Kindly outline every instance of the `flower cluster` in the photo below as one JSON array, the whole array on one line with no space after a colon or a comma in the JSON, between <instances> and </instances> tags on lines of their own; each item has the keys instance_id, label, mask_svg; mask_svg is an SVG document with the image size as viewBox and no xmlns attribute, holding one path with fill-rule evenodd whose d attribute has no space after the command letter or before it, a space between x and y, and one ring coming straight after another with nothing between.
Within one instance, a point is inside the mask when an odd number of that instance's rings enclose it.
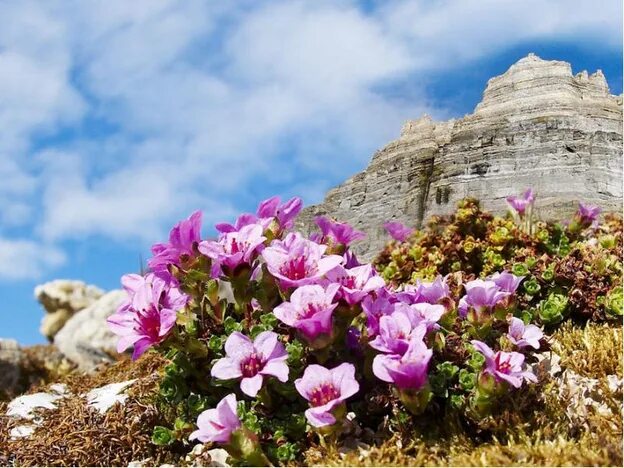
<instances>
[{"instance_id":1,"label":"flower cluster","mask_svg":"<svg viewBox=\"0 0 624 468\"><path fill-rule=\"evenodd\" d=\"M195 213L172 228L168 243L154 245L145 276L130 274L121 279L129 298L109 320L110 329L119 336L119 351L132 347L134 360L151 347L169 358L160 387L161 400L168 406L173 428L158 427L157 443L199 441L221 444L238 462L255 465L296 462L305 433L337 437L352 423L354 413L358 423L374 429L396 414L390 408L398 408L416 417L424 412L451 409L473 420L495 411L517 388L537 380L530 367L545 338L541 327L532 323L540 315L527 309L527 296L535 289L533 272L501 263L497 269L475 268L467 272L443 266L473 259L481 239L502 243L511 230L491 217L483 217L475 204L465 203L456 215L455 236L441 241L458 244L463 256L449 259L427 250L422 233L393 222L385 226L393 237L391 262L378 264L382 274L370 263L361 263L350 247L364 235L347 224L323 216L316 219L319 231L308 237L291 230L302 203L297 197L283 203L277 196L260 203L255 213L242 214L232 223L216 224L216 240L201 237L201 213ZM414 267L424 260L439 268L426 280L409 275L408 281L392 272L407 248ZM386 401L379 411L364 411L370 401ZM611 307L622 298L613 293L603 301ZM524 196L530 206L533 193Z\"/></svg>"}]
</instances>

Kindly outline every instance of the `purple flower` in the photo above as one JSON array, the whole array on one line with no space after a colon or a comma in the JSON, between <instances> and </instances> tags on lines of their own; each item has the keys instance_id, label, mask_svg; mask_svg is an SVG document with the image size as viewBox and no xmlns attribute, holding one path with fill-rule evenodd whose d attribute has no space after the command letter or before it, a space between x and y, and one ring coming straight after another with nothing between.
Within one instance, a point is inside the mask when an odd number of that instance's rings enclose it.
<instances>
[{"instance_id":1,"label":"purple flower","mask_svg":"<svg viewBox=\"0 0 624 468\"><path fill-rule=\"evenodd\" d=\"M506 198L506 199L509 204L519 215L523 215L528 207L532 205L535 199L533 190L530 188L525 191L523 195L519 197L514 196L510 196Z\"/></svg>"},{"instance_id":2,"label":"purple flower","mask_svg":"<svg viewBox=\"0 0 624 468\"><path fill-rule=\"evenodd\" d=\"M134 345L132 360L137 359L150 347L160 343L167 338L176 321L177 311L183 308L189 300L188 296L156 275L150 273L144 277L137 275L125 275L122 279L123 286L128 293L129 299L121 304L117 312L106 319L110 330L115 334L120 336L117 347L118 352L122 352Z\"/></svg>"},{"instance_id":3,"label":"purple flower","mask_svg":"<svg viewBox=\"0 0 624 468\"><path fill-rule=\"evenodd\" d=\"M321 239L324 241L329 238L333 240L335 243L347 246L353 242L365 238L366 236L363 232L355 230L353 227L346 223L335 221L323 216L316 216L315 221L321 230L322 234Z\"/></svg>"},{"instance_id":4,"label":"purple flower","mask_svg":"<svg viewBox=\"0 0 624 468\"><path fill-rule=\"evenodd\" d=\"M326 278L328 282L340 284L340 288L339 297L345 301L351 306L361 302L363 298L373 291L375 291L385 286L385 281L376 272L370 263L349 269L345 269L341 264L335 267L326 274Z\"/></svg>"},{"instance_id":5,"label":"purple flower","mask_svg":"<svg viewBox=\"0 0 624 468\"><path fill-rule=\"evenodd\" d=\"M466 317L470 308L479 313L489 312L498 302L509 296L508 292L501 291L500 287L493 281L476 279L465 284L466 294L460 301L458 309L462 317Z\"/></svg>"},{"instance_id":6,"label":"purple flower","mask_svg":"<svg viewBox=\"0 0 624 468\"><path fill-rule=\"evenodd\" d=\"M179 221L170 232L168 243L158 243L153 245L151 250L153 255L148 261L148 265L153 272L166 271L169 264L180 266L194 256L194 246L201 241L201 232L202 212L196 211L187 220Z\"/></svg>"},{"instance_id":7,"label":"purple flower","mask_svg":"<svg viewBox=\"0 0 624 468\"><path fill-rule=\"evenodd\" d=\"M372 337L376 336L379 332L379 322L381 317L390 314L394 311L394 304L391 300L395 297L385 288L379 290L374 297L369 295L364 298L362 302L362 308L366 315L367 319L367 331L369 336Z\"/></svg>"},{"instance_id":8,"label":"purple flower","mask_svg":"<svg viewBox=\"0 0 624 468\"><path fill-rule=\"evenodd\" d=\"M273 376L282 382L287 382L289 373L289 369L286 363L288 355L283 345L279 342L277 333L266 331L259 334L254 341L239 332L233 332L226 341L225 346L226 357L218 360L214 365L211 371L212 376L220 380L241 379L240 387L244 394L253 397L257 395L262 386L264 377Z\"/></svg>"},{"instance_id":9,"label":"purple flower","mask_svg":"<svg viewBox=\"0 0 624 468\"><path fill-rule=\"evenodd\" d=\"M386 222L383 226L390 236L397 241L401 242L405 242L415 230L399 222Z\"/></svg>"},{"instance_id":10,"label":"purple flower","mask_svg":"<svg viewBox=\"0 0 624 468\"><path fill-rule=\"evenodd\" d=\"M354 252L350 250L346 250L343 255L343 266L348 269L350 269L354 267L361 266L361 264L357 258L357 257Z\"/></svg>"},{"instance_id":11,"label":"purple flower","mask_svg":"<svg viewBox=\"0 0 624 468\"><path fill-rule=\"evenodd\" d=\"M425 302L431 304L438 304L441 300L450 296L450 290L448 284L446 284L446 280L442 276L438 275L434 281L429 283L427 282L417 282L420 299L418 302Z\"/></svg>"},{"instance_id":12,"label":"purple flower","mask_svg":"<svg viewBox=\"0 0 624 468\"><path fill-rule=\"evenodd\" d=\"M373 372L376 377L383 381L393 383L400 389L408 389L417 390L423 387L427 380L428 365L433 353L431 349L428 349L422 339L423 333L420 331L411 337L408 348L403 355L391 355L381 354L376 356L373 361Z\"/></svg>"},{"instance_id":13,"label":"purple flower","mask_svg":"<svg viewBox=\"0 0 624 468\"><path fill-rule=\"evenodd\" d=\"M284 323L299 330L302 334L309 342L313 342L321 335L331 336L333 323L332 316L337 303L333 303L334 299L339 288L338 284L330 284L325 288L319 285L307 285L297 288L291 295L289 302L284 302L276 307L273 312L278 319Z\"/></svg>"},{"instance_id":14,"label":"purple flower","mask_svg":"<svg viewBox=\"0 0 624 468\"><path fill-rule=\"evenodd\" d=\"M239 429L242 425L237 413L237 402L234 392L225 397L218 403L216 408L203 411L199 416L197 422L198 429L190 434L189 440L198 440L201 442L214 442L224 444L229 443L232 433Z\"/></svg>"},{"instance_id":15,"label":"purple flower","mask_svg":"<svg viewBox=\"0 0 624 468\"><path fill-rule=\"evenodd\" d=\"M384 353L402 355L407 351L411 339L414 335L418 335L422 341L427 331L425 325L420 325L414 328L410 319L405 313L397 311L390 315L382 316L379 322L379 334L368 344L373 348Z\"/></svg>"},{"instance_id":16,"label":"purple flower","mask_svg":"<svg viewBox=\"0 0 624 468\"><path fill-rule=\"evenodd\" d=\"M213 260L216 264L227 267L228 269L233 270L241 264L251 264L257 252L261 250L266 239L262 234L264 230L262 226L258 224L250 224L242 227L239 231L234 231L222 234L218 241L204 241L200 243L198 248L200 252Z\"/></svg>"},{"instance_id":17,"label":"purple flower","mask_svg":"<svg viewBox=\"0 0 624 468\"><path fill-rule=\"evenodd\" d=\"M270 220L266 221L258 220L257 216L250 213L246 213L239 215L234 225L225 222L216 224L215 227L218 232L223 233L227 233L236 232L240 230L244 227L253 224L258 224L262 225L265 230L268 226Z\"/></svg>"},{"instance_id":18,"label":"purple flower","mask_svg":"<svg viewBox=\"0 0 624 468\"><path fill-rule=\"evenodd\" d=\"M540 341L543 337L543 331L538 327L531 324L525 326L524 322L520 318L513 317L511 320L507 336L510 341L519 348L530 346L537 350L540 348Z\"/></svg>"},{"instance_id":19,"label":"purple flower","mask_svg":"<svg viewBox=\"0 0 624 468\"><path fill-rule=\"evenodd\" d=\"M257 210L257 217L264 219L273 219L277 220L281 230L289 229L294 225L294 220L302 208L302 201L299 197L294 197L282 204L278 196L274 196L260 203Z\"/></svg>"},{"instance_id":20,"label":"purple flower","mask_svg":"<svg viewBox=\"0 0 624 468\"><path fill-rule=\"evenodd\" d=\"M601 212L601 207L594 205L586 204L580 201L577 214L583 224L589 225L595 222Z\"/></svg>"},{"instance_id":21,"label":"purple flower","mask_svg":"<svg viewBox=\"0 0 624 468\"><path fill-rule=\"evenodd\" d=\"M313 427L321 427L336 424L336 418L332 412L338 407L344 404L345 400L359 391L359 385L355 378L355 367L348 363L344 363L334 368L330 369L314 364L308 366L305 370L302 378L295 380L295 386L300 395L310 402L311 408L305 411L306 418Z\"/></svg>"},{"instance_id":22,"label":"purple flower","mask_svg":"<svg viewBox=\"0 0 624 468\"><path fill-rule=\"evenodd\" d=\"M493 376L497 382L506 381L514 387L519 388L524 380L533 382L537 382L537 378L532 372L524 369L524 355L516 352L507 352L499 351L495 352L486 344L477 340L472 340L471 343L485 358L486 368L482 371Z\"/></svg>"},{"instance_id":23,"label":"purple flower","mask_svg":"<svg viewBox=\"0 0 624 468\"><path fill-rule=\"evenodd\" d=\"M506 292L510 294L514 294L521 282L524 278L524 276L516 276L509 272L503 271L504 272L494 274L489 278L499 287L501 291Z\"/></svg>"},{"instance_id":24,"label":"purple flower","mask_svg":"<svg viewBox=\"0 0 624 468\"><path fill-rule=\"evenodd\" d=\"M425 303L407 304L403 303L395 304L395 310L404 313L410 320L413 328L421 324L425 325L428 331L435 329L439 320L446 311L445 307L441 305Z\"/></svg>"},{"instance_id":25,"label":"purple flower","mask_svg":"<svg viewBox=\"0 0 624 468\"><path fill-rule=\"evenodd\" d=\"M328 246L318 244L304 238L298 233L290 233L282 240L274 240L271 245L263 250L262 255L269 271L280 283L283 288L295 287L315 283L319 281L323 275L342 262L343 258L337 255L323 255Z\"/></svg>"},{"instance_id":26,"label":"purple flower","mask_svg":"<svg viewBox=\"0 0 624 468\"><path fill-rule=\"evenodd\" d=\"M402 291L398 292L397 296L400 301L409 304L422 303L437 304L444 299L450 296L450 290L444 277L438 275L434 281L429 283L418 280L416 285L405 284Z\"/></svg>"}]
</instances>

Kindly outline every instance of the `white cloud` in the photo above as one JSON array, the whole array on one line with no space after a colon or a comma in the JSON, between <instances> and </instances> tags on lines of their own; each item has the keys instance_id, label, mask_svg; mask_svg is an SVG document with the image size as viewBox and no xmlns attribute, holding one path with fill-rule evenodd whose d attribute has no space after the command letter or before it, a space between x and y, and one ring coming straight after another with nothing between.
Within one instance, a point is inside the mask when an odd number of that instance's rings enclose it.
<instances>
[{"instance_id":1,"label":"white cloud","mask_svg":"<svg viewBox=\"0 0 624 468\"><path fill-rule=\"evenodd\" d=\"M17 280L23 279L38 278L44 270L61 266L66 260L65 254L57 248L49 245L43 245L33 241L23 240L13 240L0 237L0 279Z\"/></svg>"},{"instance_id":2,"label":"white cloud","mask_svg":"<svg viewBox=\"0 0 624 468\"><path fill-rule=\"evenodd\" d=\"M35 236L10 243L32 253L37 238L52 243L67 239L95 236L146 243L162 236L168 225L198 207L206 210L206 223L231 218L242 203L254 204L250 199L278 187L287 195L300 193L315 203L330 184L366 164L372 150L398 134L401 123L426 111L442 116L445 111L431 106L421 83L433 69L457 67L525 41L573 38L617 48L621 37L621 5L609 1L599 6L587 1L508 0L379 1L366 11L354 1L305 0L220 2L159 0L98 0L0 3L0 176L0 231L5 235L13 226L28 225ZM384 88L410 80L410 98L384 93ZM26 271L33 273L60 262L31 261ZM40 135L56 135L55 143L34 145Z\"/></svg>"}]
</instances>

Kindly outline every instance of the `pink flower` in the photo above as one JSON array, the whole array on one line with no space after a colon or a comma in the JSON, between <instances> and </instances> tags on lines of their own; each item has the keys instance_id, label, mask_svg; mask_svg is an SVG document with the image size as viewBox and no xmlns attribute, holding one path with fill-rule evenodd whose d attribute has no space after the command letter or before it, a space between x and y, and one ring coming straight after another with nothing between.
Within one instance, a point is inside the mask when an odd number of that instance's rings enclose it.
<instances>
[{"instance_id":1,"label":"pink flower","mask_svg":"<svg viewBox=\"0 0 624 468\"><path fill-rule=\"evenodd\" d=\"M352 242L363 239L367 236L363 232L355 230L353 227L346 223L335 221L323 216L316 216L315 221L321 230L322 234L322 243L327 239L332 239L335 243L349 246Z\"/></svg>"},{"instance_id":2,"label":"pink flower","mask_svg":"<svg viewBox=\"0 0 624 468\"><path fill-rule=\"evenodd\" d=\"M290 233L282 240L274 240L270 246L264 249L262 255L269 271L279 282L283 288L294 287L316 283L329 271L343 261L343 257L336 255L323 256L327 246L318 244L304 238L298 233Z\"/></svg>"},{"instance_id":3,"label":"pink flower","mask_svg":"<svg viewBox=\"0 0 624 468\"><path fill-rule=\"evenodd\" d=\"M518 214L522 216L524 214L528 207L532 205L535 199L534 191L530 188L528 188L521 197L511 196L507 197L506 199L509 204Z\"/></svg>"},{"instance_id":4,"label":"pink flower","mask_svg":"<svg viewBox=\"0 0 624 468\"><path fill-rule=\"evenodd\" d=\"M307 285L297 288L292 294L289 301L283 303L274 308L274 313L277 318L284 323L299 330L302 334L309 342L313 342L321 335L331 335L333 322L332 316L337 304L333 302L339 287L337 284L330 284L325 288L319 285Z\"/></svg>"},{"instance_id":5,"label":"pink flower","mask_svg":"<svg viewBox=\"0 0 624 468\"><path fill-rule=\"evenodd\" d=\"M282 382L287 382L289 373L289 369L286 363L288 355L283 345L279 342L277 333L266 331L259 334L254 341L239 332L233 332L226 341L225 346L226 356L215 363L211 371L212 376L220 380L241 379L240 388L247 396L255 397L258 393L262 386L264 377L273 376Z\"/></svg>"},{"instance_id":6,"label":"pink flower","mask_svg":"<svg viewBox=\"0 0 624 468\"><path fill-rule=\"evenodd\" d=\"M180 266L194 256L194 246L201 241L201 227L202 213L196 210L187 220L180 221L170 232L168 243L158 243L153 245L151 250L153 255L148 261L148 265L153 272L166 271L169 264Z\"/></svg>"},{"instance_id":7,"label":"pink flower","mask_svg":"<svg viewBox=\"0 0 624 468\"><path fill-rule=\"evenodd\" d=\"M204 241L199 244L199 251L203 254L210 258L217 264L225 267L232 271L237 267L244 264L251 265L256 255L263 247L263 242L267 239L262 235L264 230L262 226L258 224L250 224L242 227L239 231L234 231L222 234L218 241Z\"/></svg>"},{"instance_id":8,"label":"pink flower","mask_svg":"<svg viewBox=\"0 0 624 468\"><path fill-rule=\"evenodd\" d=\"M216 408L206 410L199 415L197 422L198 429L190 434L189 440L198 440L201 442L214 442L224 444L229 443L232 433L239 429L242 425L237 413L237 402L234 392L223 398L218 404Z\"/></svg>"},{"instance_id":9,"label":"pink flower","mask_svg":"<svg viewBox=\"0 0 624 468\"><path fill-rule=\"evenodd\" d=\"M379 332L379 322L381 317L391 314L394 310L394 302L395 296L385 288L378 290L374 297L369 295L364 298L362 302L362 308L366 315L367 321L367 329L369 337L375 337Z\"/></svg>"},{"instance_id":10,"label":"pink flower","mask_svg":"<svg viewBox=\"0 0 624 468\"><path fill-rule=\"evenodd\" d=\"M310 402L311 408L305 411L306 418L313 427L320 427L335 424L337 420L332 411L344 404L345 400L359 391L359 385L355 378L355 367L348 363L344 363L332 369L328 369L322 366L314 364L308 366L305 370L302 378L295 380L295 386L300 395Z\"/></svg>"},{"instance_id":11,"label":"pink flower","mask_svg":"<svg viewBox=\"0 0 624 468\"><path fill-rule=\"evenodd\" d=\"M471 343L485 358L486 366L483 372L491 375L495 378L497 382L506 381L514 387L519 388L522 384L524 380L532 382L537 382L536 376L530 371L524 369L524 355L516 352L507 352L499 351L495 352L486 344L477 340L472 340Z\"/></svg>"},{"instance_id":12,"label":"pink flower","mask_svg":"<svg viewBox=\"0 0 624 468\"><path fill-rule=\"evenodd\" d=\"M281 204L279 196L274 196L260 203L257 210L257 217L264 219L276 219L282 231L292 228L294 220L302 208L302 201L299 197L294 197L282 204Z\"/></svg>"},{"instance_id":13,"label":"pink flower","mask_svg":"<svg viewBox=\"0 0 624 468\"><path fill-rule=\"evenodd\" d=\"M531 324L525 326L524 322L520 318L513 317L511 320L507 336L510 341L519 348L530 346L537 350L540 348L540 341L543 337L543 331L538 327Z\"/></svg>"},{"instance_id":14,"label":"pink flower","mask_svg":"<svg viewBox=\"0 0 624 468\"><path fill-rule=\"evenodd\" d=\"M465 283L466 295L460 300L458 309L462 317L466 317L470 309L474 310L478 313L490 312L498 302L508 297L510 293L502 291L500 287L493 281L486 280L486 281L478 279Z\"/></svg>"},{"instance_id":15,"label":"pink flower","mask_svg":"<svg viewBox=\"0 0 624 468\"><path fill-rule=\"evenodd\" d=\"M419 295L421 300L418 302L426 302L432 304L437 304L443 299L450 296L450 291L445 279L440 275L431 283L417 281Z\"/></svg>"},{"instance_id":16,"label":"pink flower","mask_svg":"<svg viewBox=\"0 0 624 468\"><path fill-rule=\"evenodd\" d=\"M379 323L379 334L368 344L373 348L384 353L403 355L407 351L411 339L414 335L418 335L422 339L426 333L426 328L424 324L414 328L410 319L405 313L397 311L389 315L381 317Z\"/></svg>"},{"instance_id":17,"label":"pink flower","mask_svg":"<svg viewBox=\"0 0 624 468\"><path fill-rule=\"evenodd\" d=\"M339 297L344 300L351 306L361 302L363 298L373 291L375 291L385 286L385 281L376 272L370 263L349 269L345 269L341 264L335 267L326 274L326 278L328 282L340 284Z\"/></svg>"},{"instance_id":18,"label":"pink flower","mask_svg":"<svg viewBox=\"0 0 624 468\"><path fill-rule=\"evenodd\" d=\"M441 305L425 303L407 304L399 303L395 305L395 310L404 313L410 320L413 327L415 327L421 324L426 326L427 332L437 328L437 323L446 311L445 307Z\"/></svg>"},{"instance_id":19,"label":"pink flower","mask_svg":"<svg viewBox=\"0 0 624 468\"><path fill-rule=\"evenodd\" d=\"M423 303L438 304L441 300L450 296L450 291L445 279L442 276L438 275L434 281L429 283L418 280L417 281L416 285L405 284L402 291L398 292L397 295L400 301L410 304Z\"/></svg>"},{"instance_id":20,"label":"pink flower","mask_svg":"<svg viewBox=\"0 0 624 468\"><path fill-rule=\"evenodd\" d=\"M383 381L393 383L400 389L408 389L417 390L423 387L426 383L429 362L432 356L432 350L427 348L423 340L424 330L422 326L417 333L416 331L411 338L407 349L403 355L396 354L392 355L381 354L376 356L373 361L373 372L376 377Z\"/></svg>"},{"instance_id":21,"label":"pink flower","mask_svg":"<svg viewBox=\"0 0 624 468\"><path fill-rule=\"evenodd\" d=\"M598 217L601 212L601 208L598 206L582 203L584 202L579 202L579 205L577 215L583 224L590 225L596 221Z\"/></svg>"},{"instance_id":22,"label":"pink flower","mask_svg":"<svg viewBox=\"0 0 624 468\"><path fill-rule=\"evenodd\" d=\"M242 228L251 224L261 224L265 230L270 222L270 221L259 222L258 217L250 213L245 213L240 215L239 216L233 225L225 222L216 224L215 227L218 232L222 233L226 233L237 232Z\"/></svg>"},{"instance_id":23,"label":"pink flower","mask_svg":"<svg viewBox=\"0 0 624 468\"><path fill-rule=\"evenodd\" d=\"M414 231L414 229L406 226L399 222L386 222L383 226L390 236L397 241L401 242L405 242L410 236Z\"/></svg>"},{"instance_id":24,"label":"pink flower","mask_svg":"<svg viewBox=\"0 0 624 468\"><path fill-rule=\"evenodd\" d=\"M107 319L108 326L112 332L120 337L117 348L118 352L122 352L134 345L132 360L137 359L150 347L160 343L166 339L176 322L177 312L185 306L189 298L177 288L169 284L159 277L153 274L149 274L144 277L137 275L125 275L122 279L122 283L130 298L121 305L117 312Z\"/></svg>"},{"instance_id":25,"label":"pink flower","mask_svg":"<svg viewBox=\"0 0 624 468\"><path fill-rule=\"evenodd\" d=\"M516 276L506 271L502 272L493 274L490 278L491 282L492 281L499 287L501 291L509 293L514 294L521 282L524 278L524 276Z\"/></svg>"}]
</instances>

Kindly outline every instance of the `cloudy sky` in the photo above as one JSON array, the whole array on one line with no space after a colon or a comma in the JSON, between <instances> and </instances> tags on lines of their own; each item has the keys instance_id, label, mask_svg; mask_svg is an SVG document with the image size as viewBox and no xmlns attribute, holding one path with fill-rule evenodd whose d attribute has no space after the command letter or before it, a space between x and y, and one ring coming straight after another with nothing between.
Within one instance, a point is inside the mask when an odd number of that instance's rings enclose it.
<instances>
[{"instance_id":1,"label":"cloudy sky","mask_svg":"<svg viewBox=\"0 0 624 468\"><path fill-rule=\"evenodd\" d=\"M82 279L108 289L117 287L120 274L137 269L152 243L163 238L172 224L198 207L205 212L206 235L215 221L228 220L240 211L253 209L261 197L301 195L308 204L321 200L324 192L365 166L374 150L397 136L402 122L426 112L439 119L464 115L474 109L488 78L503 72L514 62L532 50L545 58L571 61L574 71L603 69L614 93L622 93L621 1L615 0L372 0L230 1L106 0L46 1L11 0L0 2L0 316L0 334L29 344L42 341L36 327L42 314L31 293L36 284L59 277Z\"/></svg>"}]
</instances>

